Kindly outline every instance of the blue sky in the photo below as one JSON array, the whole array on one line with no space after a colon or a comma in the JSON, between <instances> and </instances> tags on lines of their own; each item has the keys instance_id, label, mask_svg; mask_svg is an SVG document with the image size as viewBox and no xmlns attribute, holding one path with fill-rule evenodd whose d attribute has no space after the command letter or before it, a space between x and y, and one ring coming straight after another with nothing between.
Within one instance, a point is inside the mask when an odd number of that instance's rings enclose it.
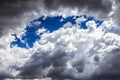
<instances>
[{"instance_id":1,"label":"blue sky","mask_svg":"<svg viewBox=\"0 0 120 80\"><path fill-rule=\"evenodd\" d=\"M52 32L56 30L57 30L62 27L65 23L70 22L74 25L75 24L77 23L75 22L76 18L78 18L82 17L86 18L86 20L81 22L81 24L79 25L81 29L87 29L86 22L93 20L96 22L98 28L102 23L103 22L102 20L98 20L93 17L89 16L89 17L85 15L81 15L83 16L69 16L65 18L64 18L61 16L46 16L48 17L43 16L35 20L31 21L29 25L26 25L25 32L21 37L20 39L16 34L12 34L13 37L14 35L15 39L10 45L12 47L16 45L19 47L24 48L32 48L33 46L35 41L40 39L40 35L42 35L42 33L38 35L37 33L36 35L36 31L39 29L43 28L43 27L48 31L51 33ZM34 24L36 22L42 22L38 25Z\"/></svg>"}]
</instances>

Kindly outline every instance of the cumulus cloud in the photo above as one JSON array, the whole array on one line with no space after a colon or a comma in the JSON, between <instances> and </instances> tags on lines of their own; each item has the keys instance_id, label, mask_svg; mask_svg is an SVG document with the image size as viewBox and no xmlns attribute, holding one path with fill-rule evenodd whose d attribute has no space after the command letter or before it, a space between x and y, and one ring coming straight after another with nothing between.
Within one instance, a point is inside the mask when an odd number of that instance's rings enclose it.
<instances>
[{"instance_id":1,"label":"cumulus cloud","mask_svg":"<svg viewBox=\"0 0 120 80\"><path fill-rule=\"evenodd\" d=\"M15 46L12 50L10 47L10 43L15 39L13 38L15 37L11 36L11 32L8 32L6 36L2 36L0 39L0 79L13 78L15 78L16 75L19 74L19 70L18 72L19 67L23 66L25 64L25 60L26 62L28 58L29 60L29 56L33 53L30 54L28 53L33 51L31 49L27 49L19 48Z\"/></svg>"},{"instance_id":2,"label":"cumulus cloud","mask_svg":"<svg viewBox=\"0 0 120 80\"><path fill-rule=\"evenodd\" d=\"M20 0L11 0L13 1L5 0L1 0L0 3L0 59L0 77L1 79L8 78L14 78L29 79L40 78L44 80L47 79L51 80L54 79L73 79L71 80L78 79L106 79L104 78L111 79L119 79L120 72L119 69L119 61L120 45L120 41L119 30L120 32L119 23L120 1L118 0L98 0L100 1L92 0L63 0L65 1L57 0L24 0L26 1ZM76 25L73 25L70 23L65 24L63 27L53 33L45 32L46 30L44 28L37 31L36 33L39 34L44 31L44 34L42 35L40 40L36 42L33 48L28 49L20 48L16 46L12 48L10 48L10 43L15 39L10 34L15 33L20 37L22 33L21 33L27 23L33 19L42 15L51 16L60 15L64 16L75 15L82 15L80 14L85 15L83 14L92 15L98 18L102 18L105 20L110 18L111 19L110 23L109 21L104 21L102 25L98 28L96 28L96 24L95 21L90 21L85 24L89 28L85 30L79 28L78 25L80 22L86 20L83 18L76 19ZM117 23L118 25L115 24Z\"/></svg>"},{"instance_id":3,"label":"cumulus cloud","mask_svg":"<svg viewBox=\"0 0 120 80\"><path fill-rule=\"evenodd\" d=\"M47 31L43 28L37 32L39 35L39 32L45 32L41 35L41 39L34 44L33 48L28 49L20 48L16 46L12 47L11 49L9 43L15 39L11 36L10 31L8 35L9 36L3 36L0 40L5 42L3 43L5 44L0 44L2 45L1 49L0 49L2 53L0 55L1 63L0 70L1 76L0 76L2 79L7 78L12 78L29 79L33 79L37 78L42 79L73 79L71 80L78 79L98 79L99 77L103 79L105 78L112 79L109 75L114 74L113 77L119 75L119 73L115 72L115 66L112 67L114 71L111 71L111 74L107 74L112 64L112 63L109 62L114 59L118 59L116 55L119 54L120 42L120 36L117 34L110 32L109 31L111 25L113 25L108 22L110 21L104 21L97 29L97 25L95 21L93 20L87 22L86 25L89 29L80 29L79 26L80 23L86 19L82 17L81 18L77 18L76 21L77 24L73 25L69 22L59 29L51 33L47 32L44 31ZM101 71L104 66L107 71ZM19 33L19 35L23 34L24 33ZM114 62L118 64L117 63L118 60ZM107 65L105 64L110 64L111 65Z\"/></svg>"},{"instance_id":4,"label":"cumulus cloud","mask_svg":"<svg viewBox=\"0 0 120 80\"><path fill-rule=\"evenodd\" d=\"M73 79L71 80L78 79L97 79L100 77L104 78L102 79L108 78L106 79L111 79L111 77L102 77L102 74L104 74L104 72L100 72L105 65L107 69L106 63L107 64L109 63L105 60L104 59L109 56L105 56L111 54L115 54L113 52L114 49L120 48L120 46L118 42L120 42L119 37L120 39L120 36L116 34L107 32L107 33L102 31L103 28L104 30L104 23L98 28L96 28L96 24L94 21L90 21L85 24L89 27L87 30L80 29L78 26L79 25L72 25L72 28L68 23L65 25L60 29L51 33L45 33L41 36L41 40L35 43L34 47L36 50L23 67L20 68L20 73L18 76L18 77L27 79L28 78L42 78L61 79ZM116 53L116 54L119 53L119 49ZM108 58L108 60L113 60L110 58Z\"/></svg>"}]
</instances>

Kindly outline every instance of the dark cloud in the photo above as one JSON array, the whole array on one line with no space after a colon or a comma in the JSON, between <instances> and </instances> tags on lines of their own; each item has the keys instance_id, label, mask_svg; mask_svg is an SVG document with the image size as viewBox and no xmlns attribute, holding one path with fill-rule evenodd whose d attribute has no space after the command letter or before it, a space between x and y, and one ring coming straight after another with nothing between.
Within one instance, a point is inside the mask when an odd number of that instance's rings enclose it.
<instances>
[{"instance_id":1,"label":"dark cloud","mask_svg":"<svg viewBox=\"0 0 120 80\"><path fill-rule=\"evenodd\" d=\"M112 0L114 1L108 0L44 0L45 7L49 10L56 10L60 8L58 7L62 7L71 8L71 9L76 7L77 8L80 10L84 8L87 8L88 12L90 11L91 12L92 11L94 13L98 13L96 12L100 13L99 16L100 18L104 19L109 17L109 14L112 10L113 12L112 18L114 19L115 23L118 23L116 24L120 25L120 16L119 18L120 10L120 0ZM115 9L114 11L112 7L114 2L115 2L116 10ZM98 12L100 11L103 13ZM94 17L94 14L93 15Z\"/></svg>"},{"instance_id":2,"label":"dark cloud","mask_svg":"<svg viewBox=\"0 0 120 80\"><path fill-rule=\"evenodd\" d=\"M119 65L120 57L120 49L116 49L112 51L106 55L101 63L99 63L99 69L96 70L95 73L94 73L89 77L88 78L87 74L85 74L83 75L87 77L82 77L80 74L84 73L84 69L86 66L85 61L84 59L78 60L73 63L72 64L73 67L71 69L67 69L66 66L67 66L66 63L71 60L70 55L68 55L64 52L60 51L57 51L51 55L50 54L52 53L41 53L37 52L34 54L32 56L27 62L25 66L23 66L20 70L21 72L18 77L26 79L37 78L48 78L60 80L67 79L74 80L78 79L77 80L85 79L86 80L99 80L103 79L102 80L106 79L111 80L117 80L115 79L119 80L120 78L120 63ZM98 62L98 57L96 57L95 58ZM76 76L78 75L79 77ZM76 71L77 69L77 73Z\"/></svg>"},{"instance_id":3,"label":"dark cloud","mask_svg":"<svg viewBox=\"0 0 120 80\"><path fill-rule=\"evenodd\" d=\"M108 12L111 11L112 7L112 3L108 0L44 0L45 7L49 9L56 9L60 7L60 6L67 7L71 7L69 8L76 7L80 9L84 7L87 7L89 11L90 10L96 10L94 11L99 10L100 10L104 12Z\"/></svg>"},{"instance_id":4,"label":"dark cloud","mask_svg":"<svg viewBox=\"0 0 120 80\"><path fill-rule=\"evenodd\" d=\"M38 11L43 11L39 8L44 6L46 7L44 8L48 10L46 11L52 10L56 10L61 6L67 8L71 8L71 9L75 7L77 7L79 9L87 8L89 10L87 11L92 11L96 13L96 11L103 11L101 12L99 17L106 17L104 18L108 17L108 14L111 10L112 12L112 4L111 0L1 0L0 3L0 36L4 35L2 34L7 32L9 31L4 32L4 29L7 29L8 30L17 26L18 25L20 25L24 19L22 15L23 14L28 11L33 11L31 10ZM119 19L120 20L118 16L119 16L120 8L119 6L118 9L116 9L114 14L113 17L115 21L115 22L119 23ZM119 2L119 0L115 0L117 5ZM43 12L44 14L44 11Z\"/></svg>"},{"instance_id":5,"label":"dark cloud","mask_svg":"<svg viewBox=\"0 0 120 80\"><path fill-rule=\"evenodd\" d=\"M82 60L78 60L73 63L72 62L73 68L71 69L67 69L67 65L66 63L71 59L69 55L70 54L66 54L64 51L60 50L57 50L59 51L55 51L54 53L47 53L49 52L45 53L39 52L37 54L37 52L34 54L32 56L28 61L25 66L24 66L20 69L21 73L18 75L22 78L30 78L28 79L33 78L50 78L59 80L68 79L77 79L76 74L78 75L79 73L83 73L83 70L85 66L84 63L85 65L83 58ZM77 69L77 73L76 71Z\"/></svg>"},{"instance_id":6,"label":"dark cloud","mask_svg":"<svg viewBox=\"0 0 120 80\"><path fill-rule=\"evenodd\" d=\"M1 73L0 74L0 79L3 80L7 78L13 78L11 79L15 78L11 75L7 73L3 72Z\"/></svg>"},{"instance_id":7,"label":"dark cloud","mask_svg":"<svg viewBox=\"0 0 120 80\"><path fill-rule=\"evenodd\" d=\"M115 49L113 50L105 56L103 60L99 65L99 69L96 73L96 75L95 73L93 78L95 79L99 79L97 80L101 79L99 80L103 79L114 80L119 80L120 78L120 62L119 64L120 58L120 49Z\"/></svg>"},{"instance_id":8,"label":"dark cloud","mask_svg":"<svg viewBox=\"0 0 120 80\"><path fill-rule=\"evenodd\" d=\"M54 55L50 56L49 53L42 53L40 54L39 52L32 55L32 56L26 64L22 69L21 74L20 72L20 76L22 76L22 78L39 78L50 77L55 78L60 77L60 73L64 71L65 69L67 58L65 53L60 51L58 51L57 54L52 54ZM49 69L52 64L53 68L52 68L46 72L44 72L46 68L46 71L48 67Z\"/></svg>"},{"instance_id":9,"label":"dark cloud","mask_svg":"<svg viewBox=\"0 0 120 80\"><path fill-rule=\"evenodd\" d=\"M38 4L38 0L1 0L0 3L0 35L4 34L3 33L3 30L6 29L8 30L17 26L18 25L20 25L23 20L22 19L22 14L23 14L28 11L35 10L37 10L37 6L40 2L40 0Z\"/></svg>"}]
</instances>

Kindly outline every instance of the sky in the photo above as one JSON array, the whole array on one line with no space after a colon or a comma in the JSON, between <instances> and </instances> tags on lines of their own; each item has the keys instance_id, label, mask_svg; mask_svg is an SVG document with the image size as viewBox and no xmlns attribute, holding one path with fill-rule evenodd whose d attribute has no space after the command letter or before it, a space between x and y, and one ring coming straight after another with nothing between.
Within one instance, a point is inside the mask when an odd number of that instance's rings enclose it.
<instances>
[{"instance_id":1,"label":"sky","mask_svg":"<svg viewBox=\"0 0 120 80\"><path fill-rule=\"evenodd\" d=\"M120 18L119 13L120 15L120 0L1 0L0 3L0 79L6 80L13 79L19 79L23 80L23 79L57 80L103 80L107 79L110 80L120 80L120 57L119 59L120 53L120 21L119 23Z\"/></svg>"},{"instance_id":2,"label":"sky","mask_svg":"<svg viewBox=\"0 0 120 80\"><path fill-rule=\"evenodd\" d=\"M79 18L83 18L87 19L85 21L81 21L81 23L77 25L79 25L79 28L83 29L87 29L86 22L93 20L96 22L98 28L102 23L104 21L100 20L96 20L92 17L88 17L83 15L84 16L69 16L65 18L64 18L61 16L57 16L51 17L49 16L45 18L44 16L41 17L33 21L28 25L26 26L25 30L26 30L24 34L20 36L22 37L18 38L16 34L12 34L14 37L15 35L15 40L11 43L11 47L14 47L12 46L17 45L19 47L25 48L29 48L33 47L34 44L36 40L39 40L41 36L43 33L44 32L41 32L37 31L44 28L45 30L50 32L51 33L59 29L65 24L68 22L72 24L73 25L77 24L76 19ZM22 42L24 41L25 43ZM46 19L43 19L44 18ZM40 33L37 33L38 32Z\"/></svg>"}]
</instances>

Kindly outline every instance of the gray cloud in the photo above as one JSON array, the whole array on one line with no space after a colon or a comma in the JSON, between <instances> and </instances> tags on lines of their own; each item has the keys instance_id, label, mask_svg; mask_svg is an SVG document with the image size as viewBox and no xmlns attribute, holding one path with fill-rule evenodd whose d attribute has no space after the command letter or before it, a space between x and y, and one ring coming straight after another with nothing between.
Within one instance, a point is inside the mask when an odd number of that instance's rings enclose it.
<instances>
[{"instance_id":1,"label":"gray cloud","mask_svg":"<svg viewBox=\"0 0 120 80\"><path fill-rule=\"evenodd\" d=\"M41 78L50 77L54 79L77 79L82 76L80 75L79 74L79 73L83 73L84 71L86 60L83 59L75 61L76 62L72 63L73 68L72 69L68 69L66 68L67 64L66 63L70 60L71 60L70 56L74 57L74 55L71 55L71 56L65 53L64 51L60 50L55 50L57 51L52 53L55 53L51 56L52 55L48 54L52 52L44 52L46 53L39 52L35 52L23 67L18 69L21 73L16 77L21 78ZM0 36L2 36L5 28L7 30L16 28L16 25L20 25L23 19L22 17L21 19L22 14L26 13L25 12L34 10L36 11L38 10L38 6L42 6L40 4L42 0L1 0L0 3ZM50 10L55 10L55 11L60 7L71 8L72 11L72 8L76 7L80 9L83 8L87 8L89 12L90 11L96 12L97 11L102 11L103 14L102 15L106 14L107 16L112 10L112 4L110 1L110 0L75 0L44 0L45 9L49 11ZM119 49L115 49L117 50L114 50L109 54L105 57L104 61L100 64L100 71L96 72L91 78L92 79L100 79L107 78L112 79L116 78L119 79L120 71L119 67L120 67L119 63L120 51ZM117 8L114 12L112 16L116 23L120 24L120 20L119 16L120 10L120 4L119 0L116 0L116 4ZM8 74L4 73L2 74L0 74L0 78L8 78L6 77L12 78L12 76ZM99 60L97 56L96 55L95 60L99 62ZM118 31L117 34L119 31L118 29ZM77 75L79 76L76 76Z\"/></svg>"},{"instance_id":2,"label":"gray cloud","mask_svg":"<svg viewBox=\"0 0 120 80\"><path fill-rule=\"evenodd\" d=\"M3 79L10 78L15 78L13 76L7 73L3 72L4 73L0 73L0 79L5 80Z\"/></svg>"},{"instance_id":3,"label":"gray cloud","mask_svg":"<svg viewBox=\"0 0 120 80\"><path fill-rule=\"evenodd\" d=\"M8 32L7 30L5 33L4 29L7 29L8 30L12 28L13 30L17 25L21 25L22 21L26 20L25 19L25 18L26 17L21 15L27 12L30 13L32 13L29 11L34 11L38 12L43 10L41 9L40 8L44 6L45 7L42 13L38 14L40 15L45 12L44 11L44 10L48 11L50 14L49 10L53 10L55 11L61 7L61 6L65 8L71 8L71 10L75 7L79 9L79 10L85 8L87 8L88 12L91 11L96 13L100 11L103 13L100 13L99 17L106 18L108 17L109 12L113 11L112 10L112 1L110 0L98 0L100 1L96 0L63 0L65 1L61 0L24 0L26 1L22 0L10 0L12 1L6 0L1 0L0 3L0 36L4 35L3 34ZM119 23L119 19L120 20L118 16L119 16L120 8L118 2L119 4L119 0L115 0L118 7L114 12L113 17L116 23ZM29 21L31 21L30 19Z\"/></svg>"},{"instance_id":4,"label":"gray cloud","mask_svg":"<svg viewBox=\"0 0 120 80\"><path fill-rule=\"evenodd\" d=\"M115 23L117 23L119 27L120 23L120 14L119 16L120 12L120 0L116 0L115 7L116 7L114 11L112 16L115 21Z\"/></svg>"},{"instance_id":5,"label":"gray cloud","mask_svg":"<svg viewBox=\"0 0 120 80\"><path fill-rule=\"evenodd\" d=\"M4 32L3 33L4 29L10 30L8 29L13 29L19 25L20 25L23 23L21 22L25 20L25 16L23 20L23 14L27 12L29 12L33 10L36 11L37 10L37 6L40 5L42 0L40 0L38 3L38 0L1 0L0 3L0 35L2 36Z\"/></svg>"},{"instance_id":6,"label":"gray cloud","mask_svg":"<svg viewBox=\"0 0 120 80\"><path fill-rule=\"evenodd\" d=\"M46 52L48 53L41 53L41 55L39 51L37 54L37 52L32 55L32 56L26 64L22 69L20 75L18 75L23 77L21 78L41 78L50 77L54 79L61 79L59 78L64 79L69 77L67 76L62 75L62 74L66 69L66 63L69 59L68 55L66 53L59 50L60 51L57 51L51 56L50 57L50 53Z\"/></svg>"},{"instance_id":7,"label":"gray cloud","mask_svg":"<svg viewBox=\"0 0 120 80\"><path fill-rule=\"evenodd\" d=\"M91 10L95 11L100 10L104 12L108 12L111 11L112 7L112 2L111 4L110 0L98 0L100 1L92 0L63 0L65 1L61 0L44 0L45 7L49 9L56 9L60 7L60 6L67 7L72 7L70 8L74 7L81 8L79 9L86 7L89 9L87 10Z\"/></svg>"},{"instance_id":8,"label":"gray cloud","mask_svg":"<svg viewBox=\"0 0 120 80\"><path fill-rule=\"evenodd\" d=\"M120 62L119 64L120 58L120 49L118 48L119 49L115 49L113 50L104 57L103 61L99 64L99 68L96 72L96 74L94 74L93 79L95 79L100 80L98 79L102 80L101 79L116 80L119 80L120 78Z\"/></svg>"},{"instance_id":9,"label":"gray cloud","mask_svg":"<svg viewBox=\"0 0 120 80\"><path fill-rule=\"evenodd\" d=\"M69 54L66 53L61 50L57 50L59 51L55 51L55 53L52 53L54 54L50 56L51 53L41 53L41 55L39 51L39 53L34 53L30 59L29 58L29 62L28 60L25 66L24 66L20 69L21 73L17 76L24 79L27 78L25 79L40 78L48 78L60 80L65 79L77 79L79 78L75 76L78 75L79 75L79 77L81 76L80 73L82 74L84 71L85 64L83 59L79 60L78 60L72 64L73 66L73 68L71 69L67 69L67 65L66 63L71 59ZM80 78L83 79L85 78ZM76 71L77 69L77 73Z\"/></svg>"}]
</instances>

